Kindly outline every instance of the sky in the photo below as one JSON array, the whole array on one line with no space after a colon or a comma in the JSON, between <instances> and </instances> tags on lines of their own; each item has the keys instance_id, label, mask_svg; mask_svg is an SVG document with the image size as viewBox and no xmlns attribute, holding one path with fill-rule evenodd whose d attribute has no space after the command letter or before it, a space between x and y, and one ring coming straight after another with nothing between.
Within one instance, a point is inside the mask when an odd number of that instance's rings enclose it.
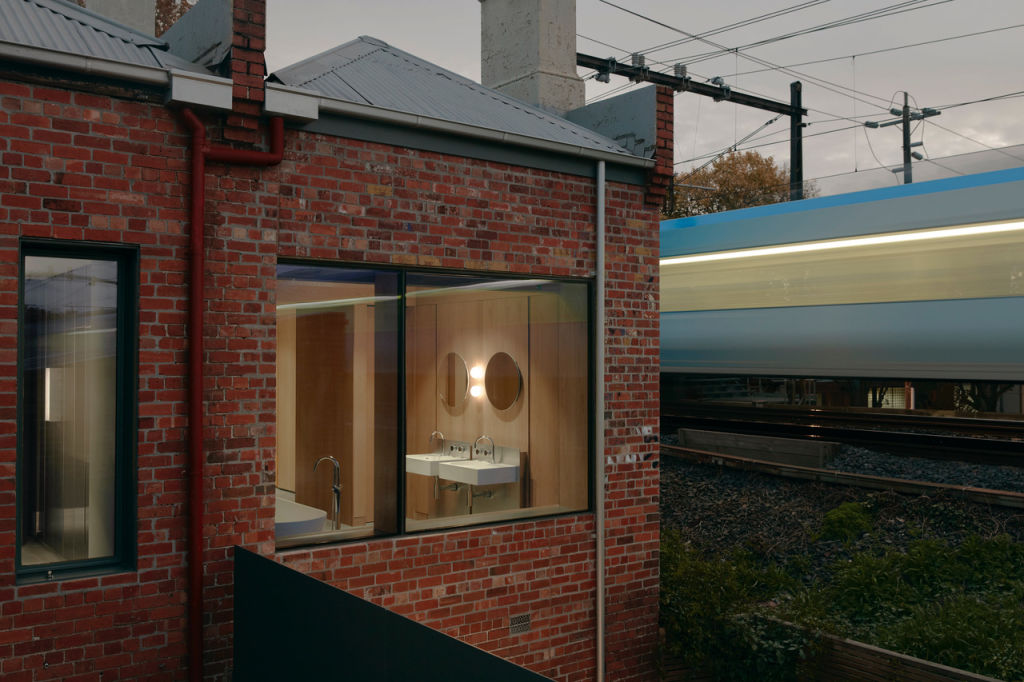
<instances>
[{"instance_id":1,"label":"sky","mask_svg":"<svg viewBox=\"0 0 1024 682\"><path fill-rule=\"evenodd\" d=\"M809 110L804 136L804 175L816 180L823 194L903 182L887 169L902 166L902 135L900 125L869 130L863 121L891 121L890 106L901 107L906 90L912 107L941 109L941 114L914 125L912 139L926 160L915 162L915 181L1024 163L1024 148L1001 148L1024 144L1024 1L1016 0L577 0L577 52L629 61L629 52L645 51L648 67L669 72L675 62L686 64L691 78L704 80L719 76L732 88L788 103L790 82L803 82L803 106ZM470 78L480 80L480 0L268 0L266 59L270 72L365 34ZM790 124L786 116L763 128L776 115L684 92L675 98L675 157L677 172L694 168L732 146L754 149L788 165ZM608 85L597 83L589 70L578 69L586 80L588 101L632 88L624 78L614 76ZM652 47L698 35L778 11L777 16L705 37L719 48L697 40L647 53ZM750 44L833 22L846 24L756 46ZM896 13L868 21L849 22L856 15L886 11ZM1010 94L1016 95L987 103L976 101Z\"/></svg>"}]
</instances>

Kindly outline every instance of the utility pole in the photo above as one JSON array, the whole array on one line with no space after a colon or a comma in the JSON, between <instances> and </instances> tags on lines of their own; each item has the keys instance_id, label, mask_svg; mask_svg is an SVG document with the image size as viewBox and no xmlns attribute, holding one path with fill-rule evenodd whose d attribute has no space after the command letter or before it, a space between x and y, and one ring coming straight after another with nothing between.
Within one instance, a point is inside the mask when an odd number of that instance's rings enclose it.
<instances>
[{"instance_id":1,"label":"utility pole","mask_svg":"<svg viewBox=\"0 0 1024 682\"><path fill-rule=\"evenodd\" d=\"M922 120L929 117L940 115L941 111L930 108L925 108L918 112L911 112L909 104L909 93L904 91L904 101L902 109L892 108L889 113L900 118L883 122L867 121L863 124L869 128L880 128L895 125L902 125L902 135L903 169L893 169L893 172L904 172L904 184L912 184L912 159L922 160L924 157L920 153L911 151L913 147L922 145L920 142L912 143L910 139L911 132L910 125L912 121Z\"/></svg>"},{"instance_id":2,"label":"utility pole","mask_svg":"<svg viewBox=\"0 0 1024 682\"><path fill-rule=\"evenodd\" d=\"M803 165L802 130L804 125L802 121L802 83L797 81L790 84L791 103L790 123L791 127L790 140L790 201L803 200Z\"/></svg>"},{"instance_id":3,"label":"utility pole","mask_svg":"<svg viewBox=\"0 0 1024 682\"><path fill-rule=\"evenodd\" d=\"M904 184L912 184L912 179L911 150L910 145L910 121L909 98L908 92L904 91L904 102L902 110L902 126L903 148L904 178Z\"/></svg>"}]
</instances>

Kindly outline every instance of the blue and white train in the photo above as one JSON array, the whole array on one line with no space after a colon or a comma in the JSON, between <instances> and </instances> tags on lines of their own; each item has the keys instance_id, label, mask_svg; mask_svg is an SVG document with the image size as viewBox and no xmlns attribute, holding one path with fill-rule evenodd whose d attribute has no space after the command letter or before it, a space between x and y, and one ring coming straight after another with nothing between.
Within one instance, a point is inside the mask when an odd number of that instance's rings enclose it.
<instances>
[{"instance_id":1,"label":"blue and white train","mask_svg":"<svg viewBox=\"0 0 1024 682\"><path fill-rule=\"evenodd\" d=\"M816 377L863 377L1024 382L1024 169L1014 169L662 222L661 235L661 371L700 374Z\"/></svg>"}]
</instances>

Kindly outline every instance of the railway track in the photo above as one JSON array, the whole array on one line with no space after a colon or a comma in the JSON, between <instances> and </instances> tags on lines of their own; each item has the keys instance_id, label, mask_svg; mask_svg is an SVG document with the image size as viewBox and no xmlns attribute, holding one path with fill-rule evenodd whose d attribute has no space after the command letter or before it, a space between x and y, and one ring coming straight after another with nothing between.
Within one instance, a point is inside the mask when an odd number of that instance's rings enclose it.
<instances>
[{"instance_id":1,"label":"railway track","mask_svg":"<svg viewBox=\"0 0 1024 682\"><path fill-rule=\"evenodd\" d=\"M882 450L896 454L995 465L1024 466L1024 423L1013 421L939 418L915 415L887 415L875 413L836 412L817 409L796 410L791 408L716 406L688 404L663 405L662 414L662 433L671 433L682 427L706 430L796 438L820 439Z\"/></svg>"},{"instance_id":2,"label":"railway track","mask_svg":"<svg viewBox=\"0 0 1024 682\"><path fill-rule=\"evenodd\" d=\"M1024 493L993 490L969 486L953 485L850 473L826 469L768 462L753 459L662 444L661 449L662 456L674 457L688 461L790 478L881 490L888 490L908 494L919 495L942 492L956 494L977 503L1017 508L1024 508Z\"/></svg>"}]
</instances>

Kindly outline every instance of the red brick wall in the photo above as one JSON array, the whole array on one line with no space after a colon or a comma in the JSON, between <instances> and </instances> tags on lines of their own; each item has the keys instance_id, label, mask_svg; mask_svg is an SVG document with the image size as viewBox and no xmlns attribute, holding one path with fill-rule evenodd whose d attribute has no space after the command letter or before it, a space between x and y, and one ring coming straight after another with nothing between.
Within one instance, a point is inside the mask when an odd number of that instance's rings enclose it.
<instances>
[{"instance_id":1,"label":"red brick wall","mask_svg":"<svg viewBox=\"0 0 1024 682\"><path fill-rule=\"evenodd\" d=\"M187 241L184 231L187 168L182 131L164 107L0 80L0 361L3 367L0 412L0 676L3 680L82 680L117 679L180 680L184 650L184 576L185 512L183 439L185 435L184 382L185 274ZM139 244L141 248L138 403L138 571L34 585L15 585L15 505L18 240L21 236Z\"/></svg>"},{"instance_id":2,"label":"red brick wall","mask_svg":"<svg viewBox=\"0 0 1024 682\"><path fill-rule=\"evenodd\" d=\"M0 674L8 679L118 679L181 679L184 664L186 367L188 138L182 125L162 106L0 81L0 362L4 367L0 397L0 616ZM594 181L584 178L288 131L284 164L269 169L210 167L207 179L206 381L204 550L206 671L209 678L226 678L231 656L231 546L239 543L562 681L592 679L594 670L594 516L590 514L274 553L273 524L275 358L274 269L278 255L587 278L595 276ZM139 571L103 577L20 587L14 581L17 242L19 235L134 243L141 245L138 469ZM608 185L606 451L601 459L608 478L607 662L610 680L652 679L657 626L658 532L657 504L658 346L657 214L644 208L644 188ZM533 628L525 635L508 635L508 616L531 613Z\"/></svg>"},{"instance_id":3,"label":"red brick wall","mask_svg":"<svg viewBox=\"0 0 1024 682\"><path fill-rule=\"evenodd\" d=\"M333 260L447 267L574 277L595 277L595 183L589 179L318 135L290 137L285 161L279 168L279 254ZM572 566L583 557L592 571L594 558L593 515L584 513L555 522L528 522L482 531L462 531L413 539L381 540L334 548L283 552L278 557L290 565L312 568L323 579L559 680L594 679L594 575ZM607 522L607 667L609 680L650 679L654 669L653 649L657 634L658 556L658 395L659 331L657 213L643 209L644 188L609 184L607 202L606 453L608 484ZM447 570L451 556L433 558L436 545L458 543L480 555L458 566L435 609L437 571ZM576 577L587 576L589 594L573 587L574 601L557 617L545 605ZM508 636L508 618L519 613L533 613L533 629L528 636ZM517 537L525 526L540 554L537 562L519 561ZM564 523L582 529L569 543L575 558L565 559ZM495 562L519 568L495 580L487 574ZM367 576L384 569L395 582L385 589ZM374 558L369 569L358 559L368 551ZM504 588L503 599L490 599L488 591ZM523 645L535 639L544 649ZM653 431L645 438L642 425Z\"/></svg>"}]
</instances>

